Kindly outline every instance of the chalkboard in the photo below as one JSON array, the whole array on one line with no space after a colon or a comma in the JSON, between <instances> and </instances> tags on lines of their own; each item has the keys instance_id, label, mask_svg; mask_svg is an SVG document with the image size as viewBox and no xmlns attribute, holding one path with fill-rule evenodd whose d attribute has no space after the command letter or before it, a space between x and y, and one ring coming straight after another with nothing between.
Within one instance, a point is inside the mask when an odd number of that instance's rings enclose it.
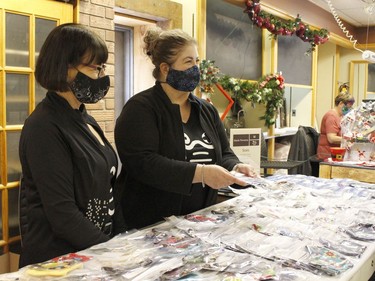
<instances>
[{"instance_id":1,"label":"chalkboard","mask_svg":"<svg viewBox=\"0 0 375 281\"><path fill-rule=\"evenodd\" d=\"M222 0L207 0L206 12L206 59L214 60L216 65L220 68L221 72L232 77L250 80L258 80L262 75L262 32L260 28L253 26L247 14L243 12L244 8L226 2Z\"/></svg>"},{"instance_id":2,"label":"chalkboard","mask_svg":"<svg viewBox=\"0 0 375 281\"><path fill-rule=\"evenodd\" d=\"M310 48L310 44L302 41L299 37L294 35L292 36L278 36L278 70L281 71L285 79L285 83L291 84L306 85L312 86L312 54L306 55L307 50Z\"/></svg>"}]
</instances>

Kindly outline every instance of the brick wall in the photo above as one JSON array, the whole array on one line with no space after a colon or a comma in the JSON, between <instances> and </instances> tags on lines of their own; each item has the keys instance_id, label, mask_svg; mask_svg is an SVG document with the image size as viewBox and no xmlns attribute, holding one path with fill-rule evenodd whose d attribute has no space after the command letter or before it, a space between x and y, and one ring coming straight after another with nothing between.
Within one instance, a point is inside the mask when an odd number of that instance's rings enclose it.
<instances>
[{"instance_id":1,"label":"brick wall","mask_svg":"<svg viewBox=\"0 0 375 281\"><path fill-rule=\"evenodd\" d=\"M107 63L106 74L110 76L112 86L104 99L95 104L87 105L87 108L89 112L97 121L105 133L106 136L110 142L114 145L114 126L115 122L114 101L115 96L114 93L114 49L115 35L113 18L114 20L114 12L115 0L81 0L79 3L79 22L88 26L97 32L106 42L109 51L109 55Z\"/></svg>"}]
</instances>

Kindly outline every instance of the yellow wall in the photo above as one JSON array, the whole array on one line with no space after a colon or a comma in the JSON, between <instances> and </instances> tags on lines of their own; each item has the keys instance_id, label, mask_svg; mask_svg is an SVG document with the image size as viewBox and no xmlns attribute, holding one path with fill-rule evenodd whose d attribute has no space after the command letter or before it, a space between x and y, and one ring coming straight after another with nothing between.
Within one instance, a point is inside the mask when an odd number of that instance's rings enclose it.
<instances>
[{"instance_id":1,"label":"yellow wall","mask_svg":"<svg viewBox=\"0 0 375 281\"><path fill-rule=\"evenodd\" d=\"M320 127L321 119L326 112L332 107L333 103L333 99L336 87L335 83L336 77L336 69L335 65L337 60L336 53L336 45L329 42L325 44L320 46L319 45L318 54L317 79L316 100L316 115L317 125L319 129Z\"/></svg>"},{"instance_id":2,"label":"yellow wall","mask_svg":"<svg viewBox=\"0 0 375 281\"><path fill-rule=\"evenodd\" d=\"M359 74L361 81L357 81L354 83L351 79L350 66L352 62L366 62L362 60L362 53L354 48L347 48L339 46L331 42L326 43L326 44L319 46L318 52L317 89L316 114L317 123L319 127L323 116L328 110L334 106L334 99L338 92L338 88L341 84L350 82L349 85L349 92L353 95L356 100L355 106L358 106L361 101L365 97L365 93L357 93L358 83L362 89L366 88L365 73L363 72Z\"/></svg>"},{"instance_id":3,"label":"yellow wall","mask_svg":"<svg viewBox=\"0 0 375 281\"><path fill-rule=\"evenodd\" d=\"M339 70L340 70L338 77L338 81L341 82L349 82L350 78L350 62L354 60L355 61L362 60L361 54L360 52L353 49L349 49L341 47L338 47L340 58Z\"/></svg>"}]
</instances>

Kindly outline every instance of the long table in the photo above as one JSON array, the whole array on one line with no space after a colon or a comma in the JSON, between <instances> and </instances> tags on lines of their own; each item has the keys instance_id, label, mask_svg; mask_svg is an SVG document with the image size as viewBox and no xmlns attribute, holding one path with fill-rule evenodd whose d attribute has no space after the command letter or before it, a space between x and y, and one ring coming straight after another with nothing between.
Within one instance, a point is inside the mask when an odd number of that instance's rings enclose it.
<instances>
[{"instance_id":1,"label":"long table","mask_svg":"<svg viewBox=\"0 0 375 281\"><path fill-rule=\"evenodd\" d=\"M367 234L374 239L363 241L352 238L353 226L375 226L375 185L348 179L327 179L296 175L280 175L250 180L253 188L233 190L238 196L187 216L165 218L166 221L148 228L118 235L109 241L77 253L82 259L83 267L72 271L62 279L48 277L48 280L176 280L187 272L191 274L183 280L260 280L267 277L283 278L288 280L367 281L374 272L375 246L375 233ZM331 249L322 246L323 241L343 245L344 241L365 251L359 256L342 255ZM38 280L27 273L30 267L26 267L15 273L0 275L0 280ZM323 270L317 265L333 261L331 257L337 257L337 266ZM324 255L317 254L316 250L323 251Z\"/></svg>"}]
</instances>

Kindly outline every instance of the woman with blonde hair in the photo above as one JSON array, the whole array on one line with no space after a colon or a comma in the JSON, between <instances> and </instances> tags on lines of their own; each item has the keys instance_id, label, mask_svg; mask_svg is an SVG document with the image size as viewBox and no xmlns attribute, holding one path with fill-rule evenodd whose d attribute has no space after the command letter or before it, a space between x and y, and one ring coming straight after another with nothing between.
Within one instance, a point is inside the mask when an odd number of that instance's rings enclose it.
<instances>
[{"instance_id":1,"label":"woman with blonde hair","mask_svg":"<svg viewBox=\"0 0 375 281\"><path fill-rule=\"evenodd\" d=\"M171 30L151 29L144 35L145 52L154 64L153 76L157 80L154 86L132 97L125 105L116 123L115 132L115 140L120 159L123 165L116 188L122 189L121 205L126 224L126 229L139 228L161 221L167 216L188 214L216 203L217 189L233 184L246 185L244 181L238 179L229 171L234 170L250 176L256 176L252 166L241 163L231 149L221 120L215 107L208 102L192 94L200 80L199 62L196 41L182 30Z\"/></svg>"}]
</instances>

